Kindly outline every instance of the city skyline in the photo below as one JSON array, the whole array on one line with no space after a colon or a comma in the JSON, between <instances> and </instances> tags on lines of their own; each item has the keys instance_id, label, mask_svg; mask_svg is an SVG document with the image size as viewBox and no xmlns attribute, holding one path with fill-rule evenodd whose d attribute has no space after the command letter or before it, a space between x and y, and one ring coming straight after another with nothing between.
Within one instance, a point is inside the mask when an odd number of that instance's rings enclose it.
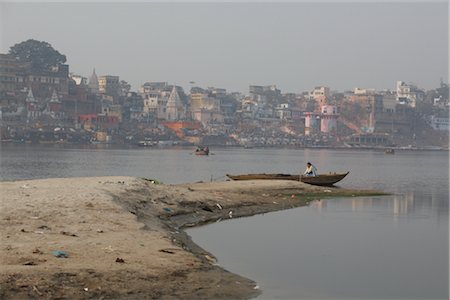
<instances>
[{"instance_id":1,"label":"city skyline","mask_svg":"<svg viewBox=\"0 0 450 300\"><path fill-rule=\"evenodd\" d=\"M70 72L89 77L94 67L99 75L116 75L132 84L133 91L146 81L166 81L188 89L192 80L196 85L223 87L230 91L248 92L248 85L275 85L285 92L304 92L320 85L330 86L332 90L350 90L356 87L383 89L394 89L397 80L414 83L426 90L438 86L441 78L448 83L448 3L430 3L317 3L254 4L226 3L164 4L160 3L102 4L47 3L43 4L23 3L4 3L0 5L2 15L1 52L5 53L14 45L30 38L47 41L56 49L67 56Z\"/></svg>"}]
</instances>

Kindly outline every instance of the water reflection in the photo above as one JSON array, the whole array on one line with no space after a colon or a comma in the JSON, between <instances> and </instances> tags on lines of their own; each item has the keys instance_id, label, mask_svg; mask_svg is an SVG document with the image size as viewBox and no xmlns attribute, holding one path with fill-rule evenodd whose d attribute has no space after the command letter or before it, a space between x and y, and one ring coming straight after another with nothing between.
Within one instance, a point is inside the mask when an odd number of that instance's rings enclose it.
<instances>
[{"instance_id":1,"label":"water reflection","mask_svg":"<svg viewBox=\"0 0 450 300\"><path fill-rule=\"evenodd\" d=\"M327 205L332 205L334 210L341 207L345 209L351 206L351 211L356 212L363 212L366 210L381 210L392 215L394 217L410 216L415 217L430 212L446 216L448 215L448 211L449 203L448 199L443 198L442 195L436 192L430 193L426 193L415 191L409 191L404 194L388 196L363 198L356 197L345 200L331 202L327 201L315 201L310 204L311 208L316 208L318 212L327 210Z\"/></svg>"},{"instance_id":2,"label":"water reflection","mask_svg":"<svg viewBox=\"0 0 450 300\"><path fill-rule=\"evenodd\" d=\"M229 270L256 280L263 290L262 299L395 299L402 298L411 299L448 298L448 214L436 215L442 209L432 206L436 201L422 201L416 193L409 193L405 196L399 195L382 197L350 198L342 198L313 201L308 207L294 209L214 224L188 231L194 241L217 256L220 264Z\"/></svg>"}]
</instances>

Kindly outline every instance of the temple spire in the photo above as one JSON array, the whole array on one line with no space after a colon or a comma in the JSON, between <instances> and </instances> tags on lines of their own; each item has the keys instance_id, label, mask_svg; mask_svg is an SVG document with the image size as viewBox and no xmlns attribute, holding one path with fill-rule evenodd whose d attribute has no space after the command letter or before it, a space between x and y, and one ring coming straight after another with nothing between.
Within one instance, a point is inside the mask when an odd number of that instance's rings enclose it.
<instances>
[{"instance_id":1,"label":"temple spire","mask_svg":"<svg viewBox=\"0 0 450 300\"><path fill-rule=\"evenodd\" d=\"M29 88L27 97L26 98L26 102L37 102L34 96L31 88Z\"/></svg>"},{"instance_id":2,"label":"temple spire","mask_svg":"<svg viewBox=\"0 0 450 300\"><path fill-rule=\"evenodd\" d=\"M94 67L92 75L90 76L88 86L91 92L95 94L97 94L99 91L99 84L97 75Z\"/></svg>"}]
</instances>

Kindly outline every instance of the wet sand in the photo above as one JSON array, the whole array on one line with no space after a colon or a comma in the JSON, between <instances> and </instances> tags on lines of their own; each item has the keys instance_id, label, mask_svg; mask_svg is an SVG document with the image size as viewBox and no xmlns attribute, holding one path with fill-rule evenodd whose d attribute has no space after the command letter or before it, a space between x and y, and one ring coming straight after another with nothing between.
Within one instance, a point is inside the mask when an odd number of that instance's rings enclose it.
<instances>
[{"instance_id":1,"label":"wet sand","mask_svg":"<svg viewBox=\"0 0 450 300\"><path fill-rule=\"evenodd\" d=\"M370 191L361 191L324 187L316 187L293 181L234 181L172 185L156 184L151 181L132 177L93 177L89 178L52 179L6 182L0 182L0 225L1 229L0 262L0 299L32 298L41 299L204 299L247 299L257 296L260 292L255 282L227 271L216 265L214 256L199 247L184 233L183 228L228 219L302 206L314 199L327 197L372 195L381 193Z\"/></svg>"}]
</instances>

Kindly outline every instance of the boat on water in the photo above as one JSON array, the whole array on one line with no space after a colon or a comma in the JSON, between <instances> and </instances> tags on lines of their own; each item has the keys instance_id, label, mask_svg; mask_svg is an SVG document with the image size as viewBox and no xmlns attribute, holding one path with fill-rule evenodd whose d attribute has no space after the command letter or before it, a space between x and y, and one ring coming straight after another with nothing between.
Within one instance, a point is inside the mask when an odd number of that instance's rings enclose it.
<instances>
[{"instance_id":1,"label":"boat on water","mask_svg":"<svg viewBox=\"0 0 450 300\"><path fill-rule=\"evenodd\" d=\"M319 174L316 176L303 176L303 174L300 178L300 181L306 183L313 185L324 186L331 186L345 178L349 173L350 172L345 172L347 173L337 173L323 174Z\"/></svg>"},{"instance_id":2,"label":"boat on water","mask_svg":"<svg viewBox=\"0 0 450 300\"><path fill-rule=\"evenodd\" d=\"M287 180L300 181L309 184L313 185L326 186L330 186L340 181L350 173L348 172L344 173L339 173L319 174L316 176L309 176L286 174L265 174L267 173L255 174L233 175L227 174L226 176L233 180Z\"/></svg>"},{"instance_id":3,"label":"boat on water","mask_svg":"<svg viewBox=\"0 0 450 300\"><path fill-rule=\"evenodd\" d=\"M137 144L138 146L143 147L152 147L156 145L156 142L148 140L142 140L144 141L139 141Z\"/></svg>"},{"instance_id":4,"label":"boat on water","mask_svg":"<svg viewBox=\"0 0 450 300\"><path fill-rule=\"evenodd\" d=\"M385 154L395 154L395 153L394 149L390 148L389 148L385 150Z\"/></svg>"},{"instance_id":5,"label":"boat on water","mask_svg":"<svg viewBox=\"0 0 450 300\"><path fill-rule=\"evenodd\" d=\"M197 148L194 153L196 154L194 155L209 155L209 149L208 147L204 147L201 146L197 147Z\"/></svg>"}]
</instances>

